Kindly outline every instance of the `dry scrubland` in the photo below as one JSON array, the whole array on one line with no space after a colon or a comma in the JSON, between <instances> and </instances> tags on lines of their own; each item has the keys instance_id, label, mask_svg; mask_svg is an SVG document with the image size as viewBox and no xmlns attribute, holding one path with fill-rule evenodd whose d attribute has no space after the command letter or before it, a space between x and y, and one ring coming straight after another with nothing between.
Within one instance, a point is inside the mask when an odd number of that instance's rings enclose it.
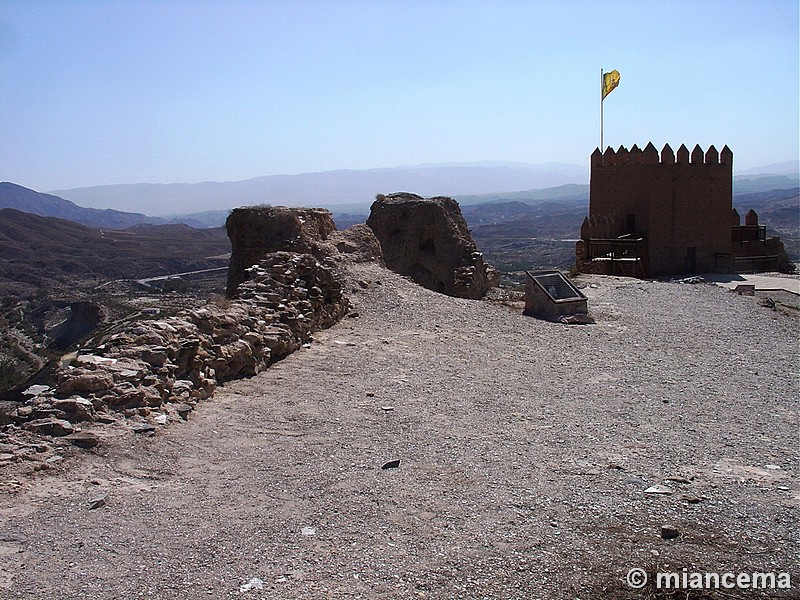
<instances>
[{"instance_id":1,"label":"dry scrubland","mask_svg":"<svg viewBox=\"0 0 800 600\"><path fill-rule=\"evenodd\" d=\"M682 285L603 277L581 277L597 324L573 328L522 316L518 307L440 296L372 264L351 267L351 298L359 315L317 335L314 343L251 379L225 384L185 422L175 422L152 437L139 437L121 426L105 430L106 442L95 451L72 455L50 473L12 482L0 473L0 597L9 599L134 598L547 598L687 598L646 589L634 593L623 582L628 569L712 571L790 571L794 590L768 597L798 597L798 321L711 285ZM728 590L695 598L759 598L759 593ZM85 501L106 493L106 505L90 511ZM680 531L676 539L661 539L664 524ZM654 484L666 487L671 494L645 494ZM381 469L390 460L400 460L399 468Z\"/></svg>"}]
</instances>

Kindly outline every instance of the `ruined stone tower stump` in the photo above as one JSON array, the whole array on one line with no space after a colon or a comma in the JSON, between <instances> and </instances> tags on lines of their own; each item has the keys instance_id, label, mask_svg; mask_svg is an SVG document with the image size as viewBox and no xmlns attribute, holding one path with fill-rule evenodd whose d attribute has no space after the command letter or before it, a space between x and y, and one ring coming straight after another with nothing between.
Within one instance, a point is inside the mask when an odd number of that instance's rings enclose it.
<instances>
[{"instance_id":1,"label":"ruined stone tower stump","mask_svg":"<svg viewBox=\"0 0 800 600\"><path fill-rule=\"evenodd\" d=\"M228 274L226 294L233 297L239 284L247 279L247 269L258 263L270 253L281 251L309 254L319 257L329 253L329 249L325 248L323 243L336 229L331 213L327 210L319 208L291 208L280 206L259 206L233 209L226 221L226 230L231 243L232 251Z\"/></svg>"},{"instance_id":2,"label":"ruined stone tower stump","mask_svg":"<svg viewBox=\"0 0 800 600\"><path fill-rule=\"evenodd\" d=\"M380 194L372 205L367 224L374 232L381 245L386 266L397 273L408 276L421 285L429 289L452 296L475 299L483 297L488 289L497 283L497 272L484 263L483 258L471 236L457 202L449 197L424 198L410 193L397 193L384 196Z\"/></svg>"}]
</instances>

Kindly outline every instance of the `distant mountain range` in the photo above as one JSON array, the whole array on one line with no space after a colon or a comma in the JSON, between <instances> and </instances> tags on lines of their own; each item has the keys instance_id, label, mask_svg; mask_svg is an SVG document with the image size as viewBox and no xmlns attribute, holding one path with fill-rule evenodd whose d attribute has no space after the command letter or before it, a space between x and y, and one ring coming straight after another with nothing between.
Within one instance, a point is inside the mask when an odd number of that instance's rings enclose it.
<instances>
[{"instance_id":1,"label":"distant mountain range","mask_svg":"<svg viewBox=\"0 0 800 600\"><path fill-rule=\"evenodd\" d=\"M766 175L797 175L800 170L800 163L795 160L790 161L785 161L777 163L773 163L760 167L742 170L736 170L736 175L739 176Z\"/></svg>"},{"instance_id":2,"label":"distant mountain range","mask_svg":"<svg viewBox=\"0 0 800 600\"><path fill-rule=\"evenodd\" d=\"M162 216L228 209L244 205L271 204L317 206L333 206L344 204L371 203L377 193L408 191L425 196L446 195L451 197L553 187L569 183L584 182L588 179L588 166L553 163L538 165L519 163L477 163L415 166L361 170L341 170L291 175L272 175L242 181L181 184L145 184L113 185L57 190L52 193L86 207L123 209L132 207L149 215Z\"/></svg>"},{"instance_id":3,"label":"distant mountain range","mask_svg":"<svg viewBox=\"0 0 800 600\"><path fill-rule=\"evenodd\" d=\"M270 176L235 182L212 182L192 184L141 184L102 186L64 190L57 195L41 193L13 183L0 183L0 208L12 208L29 213L66 219L92 227L122 229L141 223L156 224L181 223L200 228L222 226L231 207L263 203L327 207L333 212L339 227L364 220L376 193L410 191L426 196L441 194L455 197L463 207L481 204L517 202L534 205L544 202L568 203L571 210L582 203L588 207L588 185L573 182L588 180L587 169L574 165L555 164L531 165L520 163L471 163L450 165L425 165L393 169L347 170L291 175ZM750 174L734 177L734 206L739 195L796 189L800 186L800 175L794 174ZM773 173L791 167L791 162L771 166ZM133 208L140 212L125 212L120 208Z\"/></svg>"},{"instance_id":4,"label":"distant mountain range","mask_svg":"<svg viewBox=\"0 0 800 600\"><path fill-rule=\"evenodd\" d=\"M221 210L170 217L169 221L191 225L166 225L167 218L110 209L86 208L53 194L44 194L8 182L0 184L0 280L21 287L43 285L48 278L67 282L71 277L92 278L156 275L216 266L225 262L220 256L229 251L229 244L222 226L229 210ZM480 194L454 194L479 246L489 261L507 272L540 267L568 267L574 259L574 241L579 235L580 225L588 210L589 185L569 183L550 188ZM733 203L742 217L751 208L755 209L770 235L780 234L792 259L800 258L800 210L799 181L797 175L751 176L735 178ZM340 229L367 220L372 197L362 202L347 204L328 204ZM306 204L318 206L325 204L320 201ZM478 167L492 169L505 167Z\"/></svg>"},{"instance_id":5,"label":"distant mountain range","mask_svg":"<svg viewBox=\"0 0 800 600\"><path fill-rule=\"evenodd\" d=\"M261 204L319 206L331 208L335 212L359 212L373 201L375 194L408 191L425 196L444 195L454 197L464 204L500 200L528 200L534 189L553 197L547 189L570 185L587 185L589 177L588 166L557 163L543 164L480 162L474 163L440 164L360 170L340 170L290 175L272 175L239 181L190 183L109 185L59 190L50 193L84 207L122 211L129 210L174 222L174 217L209 212L200 221L216 220L214 224L219 224L219 217L234 207ZM762 175L751 170L735 176L735 193L745 193L797 187L800 182L796 166L789 162L763 167ZM558 193L572 193L568 188Z\"/></svg>"},{"instance_id":6,"label":"distant mountain range","mask_svg":"<svg viewBox=\"0 0 800 600\"><path fill-rule=\"evenodd\" d=\"M196 216L186 215L173 219L153 217L141 213L127 212L111 209L87 208L55 195L38 192L10 182L0 182L0 209L13 209L27 213L44 217L53 217L95 228L116 229L124 229L140 224L158 225L180 223L200 228L212 226L222 226L226 217L215 214L210 220L202 213Z\"/></svg>"},{"instance_id":7,"label":"distant mountain range","mask_svg":"<svg viewBox=\"0 0 800 600\"><path fill-rule=\"evenodd\" d=\"M58 196L42 193L8 182L1 182L0 187L0 209L9 208L44 217L54 217L93 227L116 229L123 229L141 223L163 222L143 214L126 212L108 209L84 208Z\"/></svg>"}]
</instances>

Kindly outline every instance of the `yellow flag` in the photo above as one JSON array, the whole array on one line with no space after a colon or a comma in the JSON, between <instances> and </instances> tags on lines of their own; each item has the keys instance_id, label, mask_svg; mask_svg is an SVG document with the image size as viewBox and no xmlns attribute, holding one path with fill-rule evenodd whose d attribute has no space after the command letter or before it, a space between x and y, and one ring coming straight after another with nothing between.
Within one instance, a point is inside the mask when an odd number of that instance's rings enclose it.
<instances>
[{"instance_id":1,"label":"yellow flag","mask_svg":"<svg viewBox=\"0 0 800 600\"><path fill-rule=\"evenodd\" d=\"M615 89L619 85L620 79L620 74L617 70L613 70L610 72L604 73L603 77L602 90L602 100Z\"/></svg>"}]
</instances>

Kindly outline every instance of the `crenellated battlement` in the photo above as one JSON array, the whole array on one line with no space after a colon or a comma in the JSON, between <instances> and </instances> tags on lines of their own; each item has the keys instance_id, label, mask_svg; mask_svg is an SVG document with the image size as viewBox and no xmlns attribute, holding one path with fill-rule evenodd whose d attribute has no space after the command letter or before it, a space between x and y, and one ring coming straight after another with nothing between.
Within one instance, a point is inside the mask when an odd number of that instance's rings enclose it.
<instances>
[{"instance_id":1,"label":"crenellated battlement","mask_svg":"<svg viewBox=\"0 0 800 600\"><path fill-rule=\"evenodd\" d=\"M766 238L766 228L758 225L758 215L751 209L744 218L745 224L740 225L740 216L732 204L733 180L733 154L726 144L720 152L712 144L705 152L698 143L691 151L683 143L675 153L668 143L659 152L651 141L642 150L638 146L600 149L596 148L591 156L590 199L589 214L581 226L581 239L576 245L576 261L578 268L585 272L642 276L661 276L702 272L735 272L748 269L788 269L788 258L779 243L770 246Z\"/></svg>"},{"instance_id":2,"label":"crenellated battlement","mask_svg":"<svg viewBox=\"0 0 800 600\"><path fill-rule=\"evenodd\" d=\"M725 145L720 153L713 145L704 151L698 143L691 151L684 143L675 152L668 143L660 151L650 142L642 149L635 144L629 149L621 145L616 151L609 147L602 154L598 147L591 156L590 210L581 232L587 256L594 260L593 252L610 253L620 259L627 259L632 252L638 262L639 272L657 275L715 270L719 257L731 253L732 167L734 153ZM612 250L591 241L619 240Z\"/></svg>"},{"instance_id":3,"label":"crenellated battlement","mask_svg":"<svg viewBox=\"0 0 800 600\"><path fill-rule=\"evenodd\" d=\"M619 237L625 234L626 222L626 215L618 213L609 213L605 214L596 214L585 217L580 229L581 239L596 238L607 239Z\"/></svg>"},{"instance_id":4,"label":"crenellated battlement","mask_svg":"<svg viewBox=\"0 0 800 600\"><path fill-rule=\"evenodd\" d=\"M621 145L616 151L609 147L603 152L597 147L591 156L591 167L599 167L642 164L683 165L726 165L732 169L733 154L726 144L720 152L712 145L704 152L698 143L690 153L685 144L681 144L677 152L673 151L669 144L665 144L660 153L651 141L642 150L635 143L630 150Z\"/></svg>"}]
</instances>

